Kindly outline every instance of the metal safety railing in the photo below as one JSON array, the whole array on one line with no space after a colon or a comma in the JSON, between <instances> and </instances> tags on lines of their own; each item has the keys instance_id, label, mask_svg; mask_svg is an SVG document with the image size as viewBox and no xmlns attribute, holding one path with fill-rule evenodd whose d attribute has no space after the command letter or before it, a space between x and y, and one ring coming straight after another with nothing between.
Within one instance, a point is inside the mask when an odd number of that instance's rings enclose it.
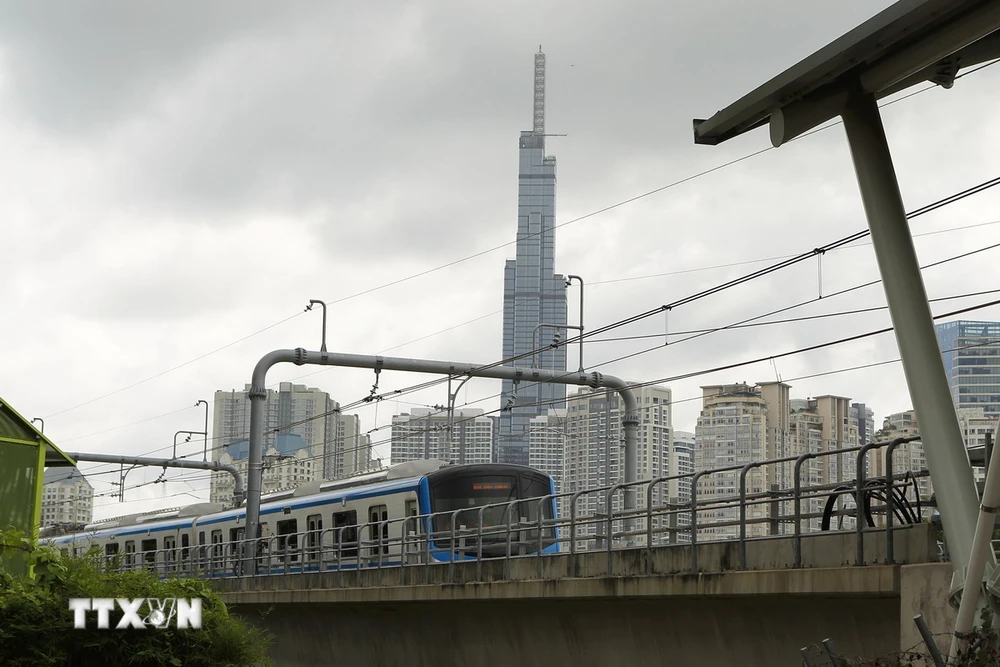
<instances>
[{"instance_id":1,"label":"metal safety railing","mask_svg":"<svg viewBox=\"0 0 1000 667\"><path fill-rule=\"evenodd\" d=\"M854 533L857 537L856 564L864 564L864 536L874 533L884 534L886 562L894 562L894 533L922 519L918 482L928 471L893 471L893 450L911 438L643 480L462 509L272 535L252 540L242 536L242 526L233 530L233 539L224 542L220 531L214 531L208 544L170 544L155 550L97 555L108 569L149 569L161 576L188 576L214 578L250 577L334 571L341 586L344 572L352 571L423 568L423 581L431 582L431 567L449 567L448 580L454 582L456 565L463 563L475 568L475 579L482 579L484 562L502 561L502 577L509 578L513 561L534 557L541 578L546 557L567 557L572 560L594 553L606 553L605 574L614 574L614 553L623 550L643 551L644 573L654 573L654 550L679 544L690 550L689 572L699 572L699 551L706 542L736 541L738 558L732 569L747 569L747 542L784 537L792 540L793 567L803 567L802 541L831 532ZM869 453L885 447L885 474L868 478ZM623 498L630 489L636 489L640 507L625 512ZM685 488L690 484L690 494L670 495L670 489ZM561 505L565 516L551 510ZM351 585L363 585L361 576Z\"/></svg>"}]
</instances>

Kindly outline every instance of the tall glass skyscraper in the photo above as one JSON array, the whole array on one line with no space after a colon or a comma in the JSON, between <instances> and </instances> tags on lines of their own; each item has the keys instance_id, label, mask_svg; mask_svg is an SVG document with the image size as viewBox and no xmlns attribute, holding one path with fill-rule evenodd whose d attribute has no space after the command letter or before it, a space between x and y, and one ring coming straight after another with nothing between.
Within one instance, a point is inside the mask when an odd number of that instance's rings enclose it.
<instances>
[{"instance_id":1,"label":"tall glass skyscraper","mask_svg":"<svg viewBox=\"0 0 1000 667\"><path fill-rule=\"evenodd\" d=\"M988 322L960 320L937 325L936 331L953 398L957 408L983 408L986 417L1000 417L1000 322Z\"/></svg>"},{"instance_id":2,"label":"tall glass skyscraper","mask_svg":"<svg viewBox=\"0 0 1000 667\"><path fill-rule=\"evenodd\" d=\"M540 50L535 56L534 87L534 130L521 132L519 141L518 218L516 258L506 262L504 272L504 298L503 359L509 359L551 343L556 333L566 340L567 308L566 280L554 270L556 158L545 154L544 102L545 86L545 56ZM524 381L517 384L504 380L496 457L499 462L529 465L529 432L531 420L552 408L565 407L566 385L540 384ZM535 368L566 371L566 347L545 350L534 356ZM533 357L529 356L505 365L531 366Z\"/></svg>"}]
</instances>

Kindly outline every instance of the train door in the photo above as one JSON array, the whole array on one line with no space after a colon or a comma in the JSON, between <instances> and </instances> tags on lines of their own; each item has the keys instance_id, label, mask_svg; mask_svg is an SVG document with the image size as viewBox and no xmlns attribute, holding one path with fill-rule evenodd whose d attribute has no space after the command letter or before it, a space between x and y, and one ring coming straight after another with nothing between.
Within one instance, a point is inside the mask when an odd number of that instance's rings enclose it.
<instances>
[{"instance_id":1,"label":"train door","mask_svg":"<svg viewBox=\"0 0 1000 667\"><path fill-rule=\"evenodd\" d=\"M414 554L418 559L423 550L420 541L421 529L419 515L418 503L416 499L410 499L405 501L404 514L406 518L403 524L403 540L405 547L403 556L404 563L409 562L409 557Z\"/></svg>"},{"instance_id":2,"label":"train door","mask_svg":"<svg viewBox=\"0 0 1000 667\"><path fill-rule=\"evenodd\" d=\"M134 540L128 540L124 542L125 560L126 568L131 569L135 564L135 544Z\"/></svg>"},{"instance_id":3,"label":"train door","mask_svg":"<svg viewBox=\"0 0 1000 667\"><path fill-rule=\"evenodd\" d=\"M306 520L307 536L307 560L312 563L320 559L321 551L322 516L318 514L313 515L309 515Z\"/></svg>"},{"instance_id":4,"label":"train door","mask_svg":"<svg viewBox=\"0 0 1000 667\"><path fill-rule=\"evenodd\" d=\"M140 541L140 548L142 561L148 570L155 571L157 551L157 538L148 538Z\"/></svg>"},{"instance_id":5,"label":"train door","mask_svg":"<svg viewBox=\"0 0 1000 667\"><path fill-rule=\"evenodd\" d=\"M276 522L277 536L277 548L281 556L282 562L290 563L294 563L298 561L298 548L297 519L294 518Z\"/></svg>"},{"instance_id":6,"label":"train door","mask_svg":"<svg viewBox=\"0 0 1000 667\"><path fill-rule=\"evenodd\" d=\"M108 542L105 546L105 556L108 570L117 570L119 565L118 558L118 550L119 546L117 542Z\"/></svg>"},{"instance_id":7,"label":"train door","mask_svg":"<svg viewBox=\"0 0 1000 667\"><path fill-rule=\"evenodd\" d=\"M377 505L375 506L370 506L368 511L369 519L369 539L372 545L370 549L370 554L374 557L378 557L380 550L382 554L387 554L389 550L388 524L383 522L388 521L388 513L386 505Z\"/></svg>"},{"instance_id":8,"label":"train door","mask_svg":"<svg viewBox=\"0 0 1000 667\"><path fill-rule=\"evenodd\" d=\"M176 536L172 535L168 535L163 538L164 558L166 565L166 570L169 572L174 572L176 568Z\"/></svg>"},{"instance_id":9,"label":"train door","mask_svg":"<svg viewBox=\"0 0 1000 667\"><path fill-rule=\"evenodd\" d=\"M229 532L229 544L227 550L228 557L231 564L235 566L239 560L242 550L242 546L245 533L245 526L239 526L241 527L231 528Z\"/></svg>"},{"instance_id":10,"label":"train door","mask_svg":"<svg viewBox=\"0 0 1000 667\"><path fill-rule=\"evenodd\" d=\"M350 510L333 514L333 541L341 558L352 558L358 556L357 510Z\"/></svg>"},{"instance_id":11,"label":"train door","mask_svg":"<svg viewBox=\"0 0 1000 667\"><path fill-rule=\"evenodd\" d=\"M181 534L181 549L180 558L182 571L187 572L189 560L190 560L190 536L187 532Z\"/></svg>"},{"instance_id":12,"label":"train door","mask_svg":"<svg viewBox=\"0 0 1000 667\"><path fill-rule=\"evenodd\" d=\"M211 540L212 546L211 550L212 566L213 571L222 567L223 545L223 537L221 529L211 530Z\"/></svg>"}]
</instances>

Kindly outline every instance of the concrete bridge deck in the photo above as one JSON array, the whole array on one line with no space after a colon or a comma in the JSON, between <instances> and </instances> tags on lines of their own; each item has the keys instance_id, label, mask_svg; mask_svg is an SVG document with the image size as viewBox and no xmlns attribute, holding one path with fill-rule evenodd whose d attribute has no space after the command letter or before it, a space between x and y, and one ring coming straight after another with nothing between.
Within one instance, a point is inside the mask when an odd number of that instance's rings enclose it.
<instances>
[{"instance_id":1,"label":"concrete bridge deck","mask_svg":"<svg viewBox=\"0 0 1000 667\"><path fill-rule=\"evenodd\" d=\"M786 568L792 561L790 537L747 542L747 570L736 570L738 542L704 543L698 546L699 573L692 573L690 544L610 552L597 552L401 568L285 575L219 582L222 595L235 611L277 634L273 654L277 665L540 665L801 665L800 648L831 636L845 655L872 657L907 648L920 642L911 617L922 612L933 630L946 630L952 617L943 603L951 574L950 563L938 563L934 530L927 524L900 529L894 536L895 564L854 565L855 535L833 532L803 540L802 568ZM885 561L885 535L865 534L865 562L878 563Z\"/></svg>"}]
</instances>

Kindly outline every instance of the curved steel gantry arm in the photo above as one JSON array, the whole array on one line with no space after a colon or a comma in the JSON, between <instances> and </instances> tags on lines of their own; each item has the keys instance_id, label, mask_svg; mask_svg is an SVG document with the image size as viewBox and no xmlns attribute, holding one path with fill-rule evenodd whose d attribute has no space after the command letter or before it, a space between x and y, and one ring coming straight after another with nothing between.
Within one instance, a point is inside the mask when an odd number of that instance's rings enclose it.
<instances>
[{"instance_id":1,"label":"curved steel gantry arm","mask_svg":"<svg viewBox=\"0 0 1000 667\"><path fill-rule=\"evenodd\" d=\"M239 470L233 465L214 461L196 461L181 459L166 459L124 456L89 453L74 453L66 454L77 461L82 461L102 463L117 463L156 467L166 467L224 471L232 475L234 479L234 502L237 507L243 502L245 495L243 477Z\"/></svg>"},{"instance_id":2,"label":"curved steel gantry arm","mask_svg":"<svg viewBox=\"0 0 1000 667\"><path fill-rule=\"evenodd\" d=\"M246 533L252 540L259 528L259 519L262 473L264 430L264 401L267 397L266 378L269 368L280 363L292 363L298 365L317 365L402 371L457 376L464 376L607 388L617 391L621 397L625 408L622 421L625 438L625 484L637 481L637 434L639 421L638 404L634 394L626 382L616 377L595 373L557 371L454 362L310 351L298 348L272 351L261 358L254 368L249 396L251 402L247 497ZM635 510L635 486L626 487L625 511Z\"/></svg>"}]
</instances>

